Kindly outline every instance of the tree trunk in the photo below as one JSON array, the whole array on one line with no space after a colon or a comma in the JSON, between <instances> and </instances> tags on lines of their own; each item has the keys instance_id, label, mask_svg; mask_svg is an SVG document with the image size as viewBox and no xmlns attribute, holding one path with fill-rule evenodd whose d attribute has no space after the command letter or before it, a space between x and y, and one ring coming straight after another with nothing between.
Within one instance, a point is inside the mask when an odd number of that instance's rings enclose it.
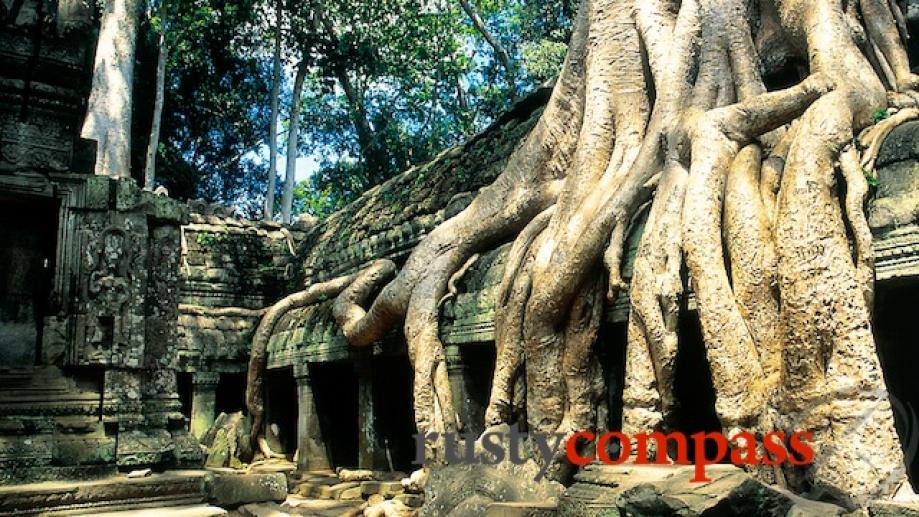
<instances>
[{"instance_id":1,"label":"tree trunk","mask_svg":"<svg viewBox=\"0 0 919 517\"><path fill-rule=\"evenodd\" d=\"M453 278L475 254L512 242L496 304L496 364L487 419L489 424L509 423L523 403L529 431L570 435L575 431L600 428L602 391L593 350L603 303L611 303L625 286L620 265L635 215L650 204L629 287L630 303L622 427L629 432L671 431L677 407L673 376L679 339L678 315L686 297L682 268L689 270L721 425L728 437L743 429L754 433L812 431L815 460L810 466L781 465L792 488L854 508L891 495L906 481L904 460L871 330L871 238L862 208L867 185L859 166L871 165L878 138L896 124L915 118L917 78L910 71L893 1L859 0L844 11L838 0L764 0L752 11L745 0L582 0L563 70L538 124L510 156L502 173L460 213L440 224L417 245L394 279L366 269L337 297L333 312L351 346L369 346L402 318L414 375L414 409L418 433L452 432L457 426L439 331L440 304ZM810 61L809 74L792 87L769 91L761 74L765 64L786 63L789 57ZM869 130L876 112L897 108L906 113ZM444 460L444 443L431 443L425 461L437 466ZM569 470L560 457L550 463L550 474L560 480Z\"/></svg>"},{"instance_id":2,"label":"tree trunk","mask_svg":"<svg viewBox=\"0 0 919 517\"><path fill-rule=\"evenodd\" d=\"M278 148L277 139L277 126L279 111L279 95L281 76L281 53L282 31L282 15L283 3L279 0L275 4L276 16L275 39L274 43L271 100L269 134L269 169L264 215L265 220L273 220L274 214Z\"/></svg>"},{"instance_id":3,"label":"tree trunk","mask_svg":"<svg viewBox=\"0 0 919 517\"><path fill-rule=\"evenodd\" d=\"M498 61L504 69L506 78L508 85L510 97L512 101L516 100L517 95L516 84L516 75L507 51L489 30L484 21L478 13L473 4L468 0L459 0L460 5L471 21L474 27L492 48Z\"/></svg>"},{"instance_id":4,"label":"tree trunk","mask_svg":"<svg viewBox=\"0 0 919 517\"><path fill-rule=\"evenodd\" d=\"M298 143L299 135L301 94L307 70L306 60L302 60L297 69L291 100L286 161L286 169L282 200L282 222L287 223L291 222L292 203L295 180L296 164L298 153Z\"/></svg>"},{"instance_id":5,"label":"tree trunk","mask_svg":"<svg viewBox=\"0 0 919 517\"><path fill-rule=\"evenodd\" d=\"M166 30L167 0L160 0L159 15L161 25L156 72L155 101L149 141L146 156L144 182L146 190L153 190L155 186L156 160L160 134L162 113L164 101L165 76L167 55Z\"/></svg>"},{"instance_id":6,"label":"tree trunk","mask_svg":"<svg viewBox=\"0 0 919 517\"><path fill-rule=\"evenodd\" d=\"M94 63L94 71L86 118L80 133L81 137L97 141L97 148L95 169L96 174L126 178L131 178L131 125L132 121L134 69L138 27L142 0L112 0L105 3Z\"/></svg>"},{"instance_id":7,"label":"tree trunk","mask_svg":"<svg viewBox=\"0 0 919 517\"><path fill-rule=\"evenodd\" d=\"M369 119L365 105L363 95L354 85L344 66L339 61L332 64L333 71L348 101L349 109L349 114L358 137L358 141L361 151L361 156L368 171L368 179L371 184L376 184L385 178L380 174L389 169L387 150ZM338 44L338 36L334 26L331 21L319 13L318 15L328 38L336 47Z\"/></svg>"}]
</instances>

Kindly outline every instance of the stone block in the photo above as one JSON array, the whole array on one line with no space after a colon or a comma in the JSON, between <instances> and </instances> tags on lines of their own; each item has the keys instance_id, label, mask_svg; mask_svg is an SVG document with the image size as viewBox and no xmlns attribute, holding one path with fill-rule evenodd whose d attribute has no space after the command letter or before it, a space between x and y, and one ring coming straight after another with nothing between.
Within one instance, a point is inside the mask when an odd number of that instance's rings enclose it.
<instances>
[{"instance_id":1,"label":"stone block","mask_svg":"<svg viewBox=\"0 0 919 517\"><path fill-rule=\"evenodd\" d=\"M419 508L424 504L424 499L422 495L416 494L410 494L405 493L396 495L393 499L402 503L407 506L411 508Z\"/></svg>"},{"instance_id":2,"label":"stone block","mask_svg":"<svg viewBox=\"0 0 919 517\"><path fill-rule=\"evenodd\" d=\"M400 481L365 481L361 483L364 496L368 496L372 494L379 494L386 498L391 498L404 492L404 489Z\"/></svg>"},{"instance_id":3,"label":"stone block","mask_svg":"<svg viewBox=\"0 0 919 517\"><path fill-rule=\"evenodd\" d=\"M231 474L215 473L211 475L208 485L208 492L211 502L220 506L231 507L243 504L270 501L284 501L287 496L287 481L285 473L276 473L242 474Z\"/></svg>"},{"instance_id":4,"label":"stone block","mask_svg":"<svg viewBox=\"0 0 919 517\"><path fill-rule=\"evenodd\" d=\"M891 501L876 501L869 504L868 511L870 517L919 517L919 504L913 503L907 503Z\"/></svg>"},{"instance_id":5,"label":"stone block","mask_svg":"<svg viewBox=\"0 0 919 517\"><path fill-rule=\"evenodd\" d=\"M336 499L343 500L355 500L362 499L362 492L361 487L357 486L343 490L337 494Z\"/></svg>"},{"instance_id":6,"label":"stone block","mask_svg":"<svg viewBox=\"0 0 919 517\"><path fill-rule=\"evenodd\" d=\"M356 487L360 487L360 482L343 482L328 486L324 486L319 489L319 497L325 499L338 499L339 494L344 491Z\"/></svg>"},{"instance_id":7,"label":"stone block","mask_svg":"<svg viewBox=\"0 0 919 517\"><path fill-rule=\"evenodd\" d=\"M488 506L486 513L486 517L553 517L556 515L557 503L550 501L542 501L538 502L517 502L495 503Z\"/></svg>"},{"instance_id":8,"label":"stone block","mask_svg":"<svg viewBox=\"0 0 919 517\"><path fill-rule=\"evenodd\" d=\"M713 481L706 483L693 482L694 467L677 465L623 465L617 466L589 465L575 476L575 482L560 499L557 512L559 516L599 516L617 512L633 515L714 515L718 510L730 515L758 515L780 517L809 517L843 515L844 509L836 505L807 500L779 487L765 484L733 465L712 465L706 468L706 473Z\"/></svg>"},{"instance_id":9,"label":"stone block","mask_svg":"<svg viewBox=\"0 0 919 517\"><path fill-rule=\"evenodd\" d=\"M344 482L351 481L369 481L375 479L374 473L372 470L364 469L343 469L338 472L339 479Z\"/></svg>"}]
</instances>

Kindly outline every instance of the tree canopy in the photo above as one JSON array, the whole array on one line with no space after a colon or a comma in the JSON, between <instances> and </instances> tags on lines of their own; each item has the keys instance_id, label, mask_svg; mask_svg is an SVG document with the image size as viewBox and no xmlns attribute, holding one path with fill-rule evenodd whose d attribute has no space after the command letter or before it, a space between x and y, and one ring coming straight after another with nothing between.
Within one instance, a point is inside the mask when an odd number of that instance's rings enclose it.
<instances>
[{"instance_id":1,"label":"tree canopy","mask_svg":"<svg viewBox=\"0 0 919 517\"><path fill-rule=\"evenodd\" d=\"M156 166L157 180L176 198L200 198L236 207L240 215L257 218L266 195L270 130L278 131L280 155L275 199L280 203L294 80L298 66L306 70L298 100L300 129L296 150L303 163L294 192L293 212L325 216L367 189L482 130L517 97L554 78L564 58L575 9L570 0L534 3L521 0L482 0L470 3L485 25L479 28L457 0L313 0L306 2L263 0L196 0L177 2L167 0L164 12L150 6L146 34L146 54L141 44L139 59L153 69L156 58L155 42L165 26L167 55L164 89L165 98ZM279 121L271 122L272 52L277 29L282 39ZM504 48L510 65L505 70L485 34ZM140 86L139 100L152 105L153 96ZM134 168L143 167L143 157L135 157ZM151 72L140 70L138 82ZM143 145L137 145L134 154L143 153ZM139 116L136 126L149 119Z\"/></svg>"}]
</instances>

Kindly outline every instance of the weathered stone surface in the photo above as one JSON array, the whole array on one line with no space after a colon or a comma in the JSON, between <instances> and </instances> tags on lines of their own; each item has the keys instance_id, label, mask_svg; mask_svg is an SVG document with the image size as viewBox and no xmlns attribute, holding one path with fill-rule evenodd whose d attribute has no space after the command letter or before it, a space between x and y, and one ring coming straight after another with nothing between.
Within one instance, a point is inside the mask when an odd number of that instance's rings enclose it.
<instances>
[{"instance_id":1,"label":"weathered stone surface","mask_svg":"<svg viewBox=\"0 0 919 517\"><path fill-rule=\"evenodd\" d=\"M363 517L413 517L419 514L417 511L409 507L397 500L386 500L372 506L368 506L363 512Z\"/></svg>"},{"instance_id":2,"label":"weathered stone surface","mask_svg":"<svg viewBox=\"0 0 919 517\"><path fill-rule=\"evenodd\" d=\"M401 482L397 481L363 481L361 485L364 495L368 496L372 494L379 494L386 498L391 498L404 492L404 488Z\"/></svg>"},{"instance_id":3,"label":"weathered stone surface","mask_svg":"<svg viewBox=\"0 0 919 517\"><path fill-rule=\"evenodd\" d=\"M319 489L319 497L327 499L338 499L340 494L346 490L356 488L360 490L360 482L341 482L333 485L324 486Z\"/></svg>"},{"instance_id":4,"label":"weathered stone surface","mask_svg":"<svg viewBox=\"0 0 919 517\"><path fill-rule=\"evenodd\" d=\"M351 481L367 481L376 479L373 471L366 469L359 469L355 470L349 469L342 469L338 471L338 477L342 482Z\"/></svg>"},{"instance_id":5,"label":"weathered stone surface","mask_svg":"<svg viewBox=\"0 0 919 517\"><path fill-rule=\"evenodd\" d=\"M300 515L338 517L349 515L360 515L362 510L366 503L362 500L329 500L309 499L291 495L285 501L280 507L279 511L292 515Z\"/></svg>"},{"instance_id":6,"label":"weathered stone surface","mask_svg":"<svg viewBox=\"0 0 919 517\"><path fill-rule=\"evenodd\" d=\"M244 464L244 458L251 458L253 453L249 439L251 426L249 418L238 412L228 415L222 412L217 418L213 426L203 436L201 442L208 450L207 457L205 463L206 467L226 467L241 468Z\"/></svg>"},{"instance_id":7,"label":"weathered stone surface","mask_svg":"<svg viewBox=\"0 0 919 517\"><path fill-rule=\"evenodd\" d=\"M845 512L843 508L834 505L806 500L780 488L764 484L733 465L711 465L705 471L712 481L708 483L693 483L694 466L621 466L589 465L575 476L575 482L559 500L558 516L599 516L619 512L638 517L741 515L755 517L783 517L792 512L800 516L821 515L826 516L841 515Z\"/></svg>"},{"instance_id":8,"label":"weathered stone surface","mask_svg":"<svg viewBox=\"0 0 919 517\"><path fill-rule=\"evenodd\" d=\"M485 515L489 505L496 502L543 501L558 497L564 490L562 486L556 483L544 480L538 482L534 481L539 470L535 462L531 461L520 466L505 462L497 466L477 465L450 465L445 467L434 469L425 487L425 501L419 515L432 517L449 516L456 517Z\"/></svg>"},{"instance_id":9,"label":"weathered stone surface","mask_svg":"<svg viewBox=\"0 0 919 517\"><path fill-rule=\"evenodd\" d=\"M397 501L398 501L411 508L419 508L423 505L424 501L424 497L418 494L414 494L402 493L404 494L399 494L392 498ZM367 500L370 502L370 499Z\"/></svg>"},{"instance_id":10,"label":"weathered stone surface","mask_svg":"<svg viewBox=\"0 0 919 517\"><path fill-rule=\"evenodd\" d=\"M362 492L361 487L353 487L341 491L337 495L336 499L343 500L357 500L362 499Z\"/></svg>"},{"instance_id":11,"label":"weathered stone surface","mask_svg":"<svg viewBox=\"0 0 919 517\"><path fill-rule=\"evenodd\" d=\"M545 502L525 502L503 503L493 503L488 506L486 513L486 517L553 517L556 515L557 503L553 501Z\"/></svg>"},{"instance_id":12,"label":"weathered stone surface","mask_svg":"<svg viewBox=\"0 0 919 517\"><path fill-rule=\"evenodd\" d=\"M869 504L868 513L871 517L919 517L919 504L913 503L902 503L890 501L876 501Z\"/></svg>"},{"instance_id":13,"label":"weathered stone surface","mask_svg":"<svg viewBox=\"0 0 919 517\"><path fill-rule=\"evenodd\" d=\"M228 511L222 508L203 504L201 505L178 506L146 509L140 510L136 509L113 512L93 513L90 517L222 517L228 515Z\"/></svg>"},{"instance_id":14,"label":"weathered stone surface","mask_svg":"<svg viewBox=\"0 0 919 517\"><path fill-rule=\"evenodd\" d=\"M96 480L68 481L55 481L9 486L0 486L0 515L54 515L80 512L90 508L97 512L136 511L147 508L177 507L202 504L206 498L206 471L172 471L162 474L153 474L147 477L130 479L123 474Z\"/></svg>"},{"instance_id":15,"label":"weathered stone surface","mask_svg":"<svg viewBox=\"0 0 919 517\"><path fill-rule=\"evenodd\" d=\"M287 479L283 473L238 474L212 473L208 482L208 490L209 498L212 503L220 506L231 507L247 503L271 501L284 501L287 496Z\"/></svg>"}]
</instances>

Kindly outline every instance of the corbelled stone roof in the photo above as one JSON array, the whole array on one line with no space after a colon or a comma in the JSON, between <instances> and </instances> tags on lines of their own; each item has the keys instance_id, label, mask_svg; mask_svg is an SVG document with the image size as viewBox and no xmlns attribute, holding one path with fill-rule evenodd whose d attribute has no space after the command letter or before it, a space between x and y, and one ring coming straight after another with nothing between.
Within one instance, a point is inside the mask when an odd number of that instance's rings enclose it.
<instances>
[{"instance_id":1,"label":"corbelled stone roof","mask_svg":"<svg viewBox=\"0 0 919 517\"><path fill-rule=\"evenodd\" d=\"M399 263L427 232L468 205L477 190L493 181L500 173L507 158L535 123L548 97L549 89L541 89L517 104L490 127L464 144L448 149L431 161L414 167L363 194L356 200L330 216L311 231L302 248L306 284L327 280L355 271L374 258L390 258Z\"/></svg>"},{"instance_id":2,"label":"corbelled stone roof","mask_svg":"<svg viewBox=\"0 0 919 517\"><path fill-rule=\"evenodd\" d=\"M523 112L519 106L494 126L465 145L448 150L432 162L412 169L372 190L316 228L308 237L304 260L307 282L320 281L353 272L371 260L384 257L401 261L430 229L468 204L477 189L493 181L516 144L532 126L539 113L538 107ZM919 121L898 127L885 143L878 161L880 185L869 211L875 236L877 279L882 281L908 276L919 276L919 182ZM494 298L503 273L504 261L510 245L506 244L482 255L459 283L457 296L444 305L440 332L446 346L492 341L494 334ZM350 350L331 314L331 299L319 304L291 312L280 321L269 344L269 368L346 358ZM639 217L629 236L622 275L628 280L643 227L644 217ZM628 293L624 292L607 312L606 321L624 322L628 313ZM401 340L393 339L377 345L375 353L400 345ZM689 291L687 305L694 309L694 297Z\"/></svg>"},{"instance_id":3,"label":"corbelled stone roof","mask_svg":"<svg viewBox=\"0 0 919 517\"><path fill-rule=\"evenodd\" d=\"M465 208L479 189L490 183L500 174L507 159L522 139L535 124L551 90L541 89L516 105L486 130L464 144L447 150L430 162L416 166L372 189L319 224L308 233L301 248L307 285L351 273L374 259L388 258L400 264L423 237L441 222ZM331 299L316 305L292 311L279 322L269 344L269 368L347 356L348 347L331 315Z\"/></svg>"}]
</instances>

